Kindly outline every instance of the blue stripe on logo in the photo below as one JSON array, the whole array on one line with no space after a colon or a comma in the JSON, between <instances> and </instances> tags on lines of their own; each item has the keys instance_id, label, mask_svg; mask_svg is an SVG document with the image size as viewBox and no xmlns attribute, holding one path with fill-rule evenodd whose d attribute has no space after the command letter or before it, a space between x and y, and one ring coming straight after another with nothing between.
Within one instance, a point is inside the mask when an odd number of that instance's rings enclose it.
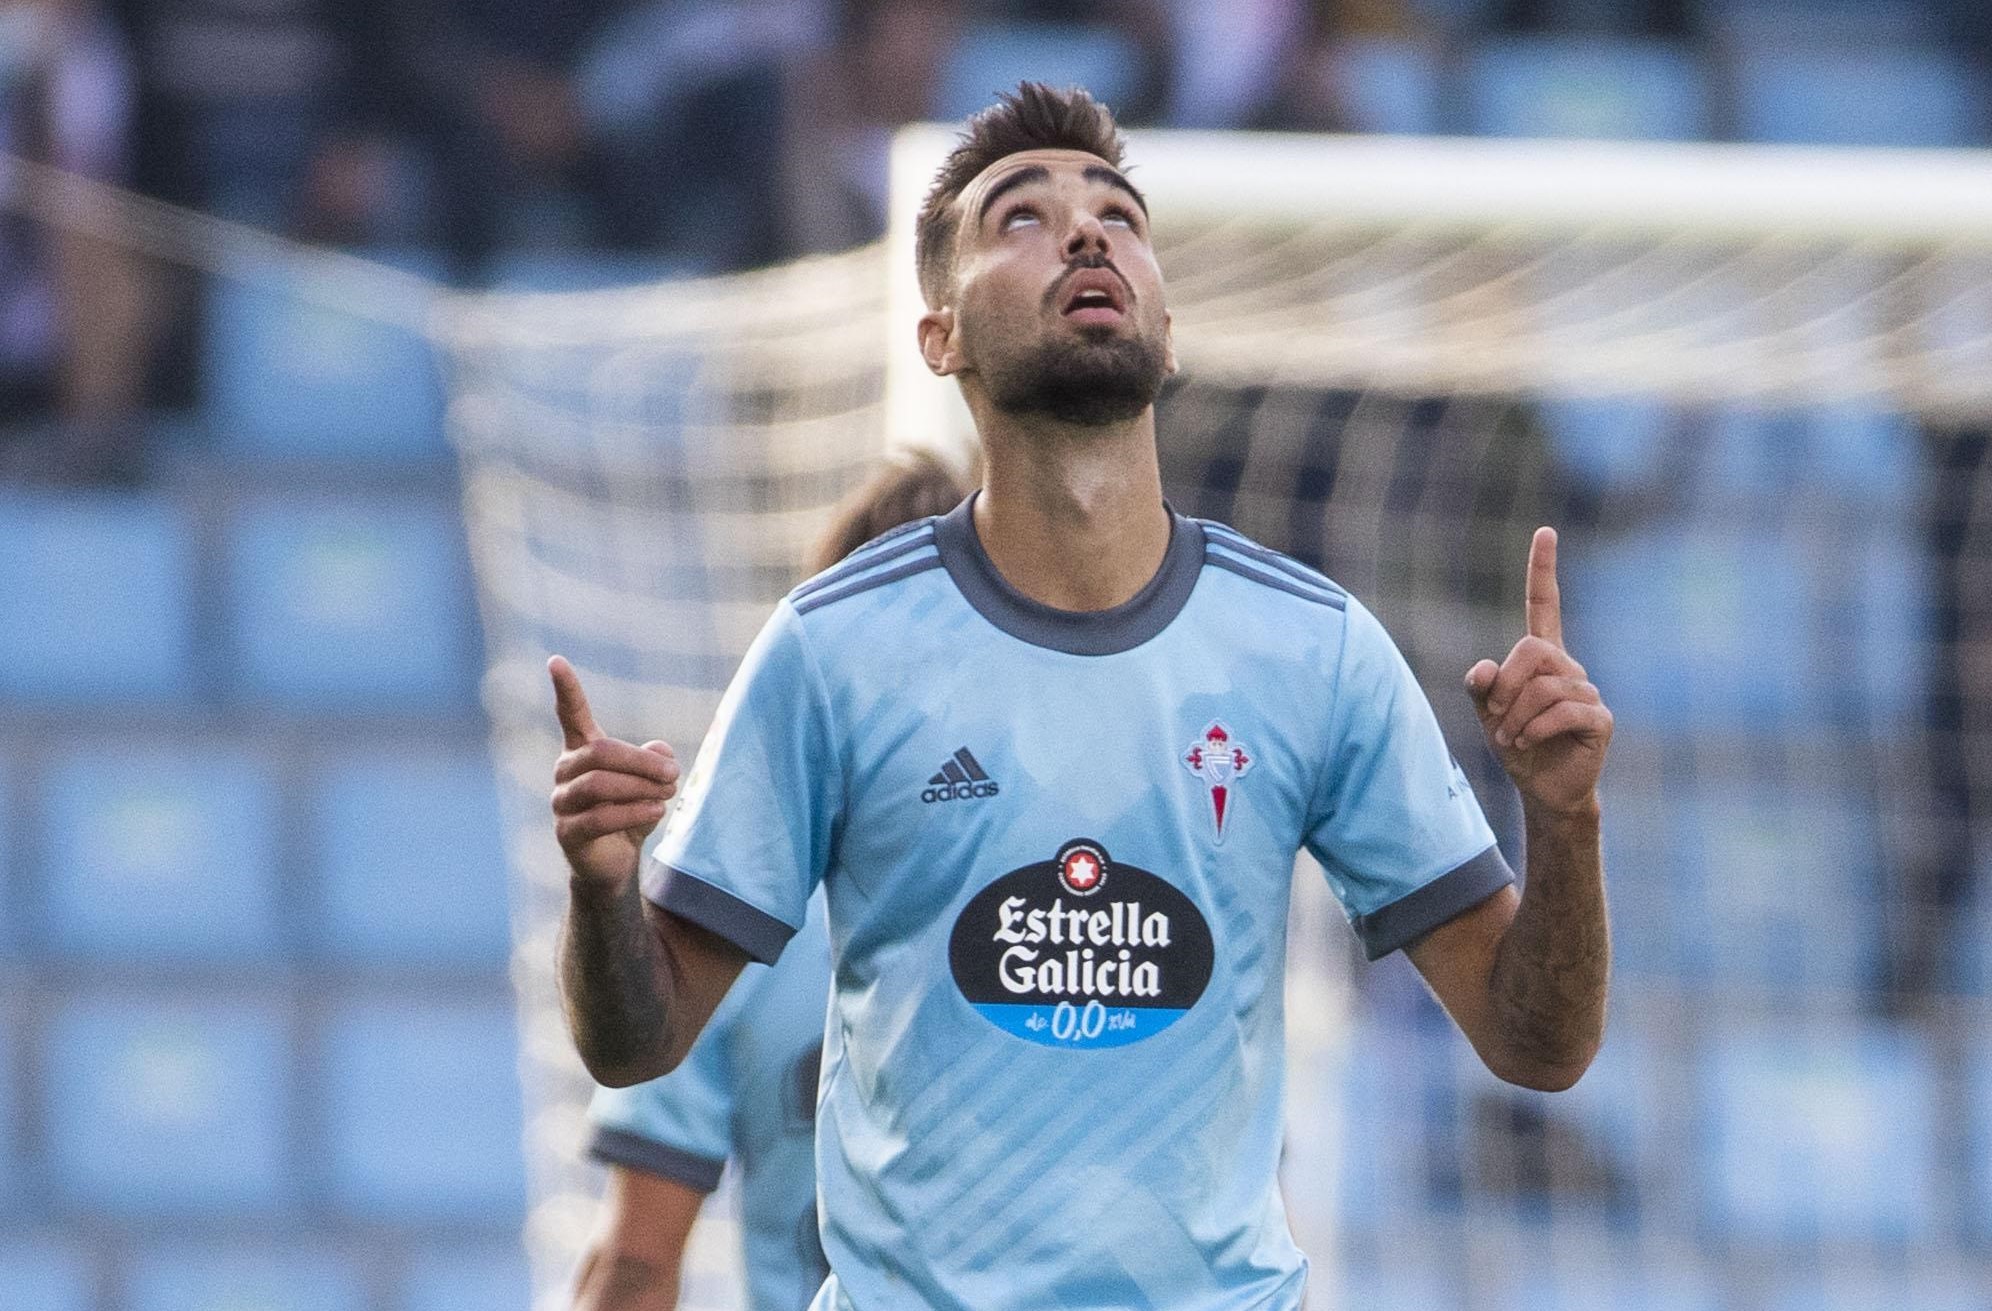
<instances>
[{"instance_id":1,"label":"blue stripe on logo","mask_svg":"<svg viewBox=\"0 0 1992 1311\"><path fill-rule=\"evenodd\" d=\"M1062 1002L1055 1004L974 1004L974 1009L996 1026L1021 1038L1049 1047L1096 1049L1127 1045L1157 1034L1188 1012L1178 1009L1110 1005L1093 1000L1080 1003Z\"/></svg>"}]
</instances>

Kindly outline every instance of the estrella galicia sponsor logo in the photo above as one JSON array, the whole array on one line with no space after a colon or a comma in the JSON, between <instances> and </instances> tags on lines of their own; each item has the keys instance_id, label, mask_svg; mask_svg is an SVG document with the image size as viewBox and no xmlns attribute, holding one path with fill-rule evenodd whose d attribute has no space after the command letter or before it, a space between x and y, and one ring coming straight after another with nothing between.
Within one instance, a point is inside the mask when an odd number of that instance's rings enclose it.
<instances>
[{"instance_id":1,"label":"estrella galicia sponsor logo","mask_svg":"<svg viewBox=\"0 0 1992 1311\"><path fill-rule=\"evenodd\" d=\"M1081 838L1063 845L1053 858L1014 870L995 880L969 901L955 923L950 940L950 966L961 995L996 1027L1044 1046L1098 1048L1127 1045L1166 1029L1196 1004L1209 983L1215 957L1209 924L1188 896L1155 873L1112 860L1100 843Z\"/></svg>"},{"instance_id":2,"label":"estrella galicia sponsor logo","mask_svg":"<svg viewBox=\"0 0 1992 1311\"><path fill-rule=\"evenodd\" d=\"M999 795L999 785L987 775L968 748L962 747L956 751L928 781L928 786L921 792L921 801L929 804L948 801L980 799Z\"/></svg>"}]
</instances>

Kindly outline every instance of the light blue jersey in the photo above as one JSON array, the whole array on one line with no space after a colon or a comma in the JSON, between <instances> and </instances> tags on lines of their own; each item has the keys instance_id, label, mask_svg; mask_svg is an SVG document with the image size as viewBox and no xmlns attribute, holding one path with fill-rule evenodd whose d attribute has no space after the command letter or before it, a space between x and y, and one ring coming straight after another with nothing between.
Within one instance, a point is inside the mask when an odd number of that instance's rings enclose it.
<instances>
[{"instance_id":1,"label":"light blue jersey","mask_svg":"<svg viewBox=\"0 0 1992 1311\"><path fill-rule=\"evenodd\" d=\"M1275 1178L1282 1131L1284 951L1293 859L1303 845L1317 857L1372 958L1398 948L1493 894L1512 877L1411 673L1376 619L1331 581L1218 525L1178 517L1158 575L1125 606L1088 615L1050 610L1013 590L981 550L969 503L880 539L782 601L737 674L644 878L646 895L767 961L779 955L820 882L827 891L834 978L817 1140L829 1280L815 1305L864 1311L1299 1308L1307 1264L1290 1239Z\"/></svg>"},{"instance_id":2,"label":"light blue jersey","mask_svg":"<svg viewBox=\"0 0 1992 1311\"><path fill-rule=\"evenodd\" d=\"M827 1274L817 1223L814 1131L821 1048L830 972L825 916L820 895L809 902L806 921L775 966L748 965L679 1068L663 1078L624 1089L598 1089L589 1112L594 1125L590 1151L598 1160L656 1174L703 1193L714 1190L729 1159L738 1173L748 1307L753 1311L804 1311Z\"/></svg>"}]
</instances>

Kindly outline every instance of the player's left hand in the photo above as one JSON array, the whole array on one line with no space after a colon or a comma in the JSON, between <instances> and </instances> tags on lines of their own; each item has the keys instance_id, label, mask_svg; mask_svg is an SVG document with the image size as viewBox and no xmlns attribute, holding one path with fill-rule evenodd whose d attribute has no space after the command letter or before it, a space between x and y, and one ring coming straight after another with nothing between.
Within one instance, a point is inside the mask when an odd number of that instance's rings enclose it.
<instances>
[{"instance_id":1,"label":"player's left hand","mask_svg":"<svg viewBox=\"0 0 1992 1311\"><path fill-rule=\"evenodd\" d=\"M1596 808L1596 788L1613 728L1613 716L1582 667L1563 647L1556 565L1556 530L1544 526L1536 531L1531 544L1526 585L1527 632L1498 667L1493 660L1479 660L1465 676L1489 744L1527 802L1565 813Z\"/></svg>"}]
</instances>

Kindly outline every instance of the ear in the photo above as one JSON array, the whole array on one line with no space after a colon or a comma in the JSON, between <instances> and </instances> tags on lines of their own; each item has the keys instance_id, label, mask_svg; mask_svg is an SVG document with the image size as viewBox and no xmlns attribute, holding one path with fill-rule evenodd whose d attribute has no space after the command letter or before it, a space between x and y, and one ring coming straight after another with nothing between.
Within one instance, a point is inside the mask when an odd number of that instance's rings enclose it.
<instances>
[{"instance_id":1,"label":"ear","mask_svg":"<svg viewBox=\"0 0 1992 1311\"><path fill-rule=\"evenodd\" d=\"M1175 351L1173 340L1173 318L1171 313L1165 310L1164 320L1165 330L1165 375L1174 376L1179 370L1179 364Z\"/></svg>"},{"instance_id":2,"label":"ear","mask_svg":"<svg viewBox=\"0 0 1992 1311\"><path fill-rule=\"evenodd\" d=\"M957 317L952 307L943 307L925 312L918 321L917 329L920 351L930 371L937 376L946 377L957 373L962 366L961 354L956 337Z\"/></svg>"}]
</instances>

